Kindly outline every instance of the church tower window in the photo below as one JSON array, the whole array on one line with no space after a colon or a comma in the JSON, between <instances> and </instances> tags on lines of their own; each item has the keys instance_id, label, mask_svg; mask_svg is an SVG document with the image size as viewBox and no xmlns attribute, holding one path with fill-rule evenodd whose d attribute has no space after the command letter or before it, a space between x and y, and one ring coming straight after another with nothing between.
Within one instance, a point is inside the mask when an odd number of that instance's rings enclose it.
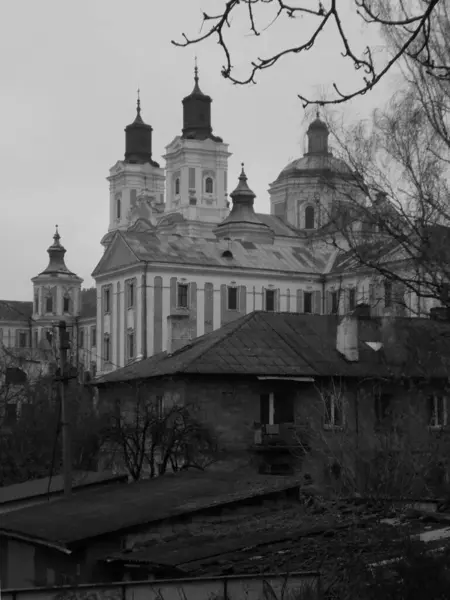
<instances>
[{"instance_id":1,"label":"church tower window","mask_svg":"<svg viewBox=\"0 0 450 600\"><path fill-rule=\"evenodd\" d=\"M50 293L46 298L46 312L48 313L52 313L53 311L53 297Z\"/></svg>"},{"instance_id":2,"label":"church tower window","mask_svg":"<svg viewBox=\"0 0 450 600\"><path fill-rule=\"evenodd\" d=\"M121 219L121 199L119 198L117 198L116 203L116 217L117 219Z\"/></svg>"},{"instance_id":3,"label":"church tower window","mask_svg":"<svg viewBox=\"0 0 450 600\"><path fill-rule=\"evenodd\" d=\"M205 192L211 194L213 193L213 180L211 177L207 177L205 181Z\"/></svg>"},{"instance_id":4,"label":"church tower window","mask_svg":"<svg viewBox=\"0 0 450 600\"><path fill-rule=\"evenodd\" d=\"M308 205L305 209L305 219L304 228L307 229L314 229L315 227L315 212L314 207Z\"/></svg>"},{"instance_id":5,"label":"church tower window","mask_svg":"<svg viewBox=\"0 0 450 600\"><path fill-rule=\"evenodd\" d=\"M63 312L65 313L69 313L70 311L70 297L67 293L63 298Z\"/></svg>"},{"instance_id":6,"label":"church tower window","mask_svg":"<svg viewBox=\"0 0 450 600\"><path fill-rule=\"evenodd\" d=\"M180 193L180 180L178 177L175 181L175 195L179 195Z\"/></svg>"}]
</instances>

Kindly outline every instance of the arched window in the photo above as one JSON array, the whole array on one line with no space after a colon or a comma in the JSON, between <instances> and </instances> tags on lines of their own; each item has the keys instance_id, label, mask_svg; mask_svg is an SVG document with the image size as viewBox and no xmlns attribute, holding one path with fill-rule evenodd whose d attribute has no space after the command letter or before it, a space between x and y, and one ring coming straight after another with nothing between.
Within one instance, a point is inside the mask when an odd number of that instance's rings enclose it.
<instances>
[{"instance_id":1,"label":"arched window","mask_svg":"<svg viewBox=\"0 0 450 600\"><path fill-rule=\"evenodd\" d=\"M46 313L52 313L53 311L53 297L51 293L47 295L46 300Z\"/></svg>"},{"instance_id":2,"label":"arched window","mask_svg":"<svg viewBox=\"0 0 450 600\"><path fill-rule=\"evenodd\" d=\"M213 192L213 180L211 177L207 177L205 181L205 192L208 193L212 194Z\"/></svg>"},{"instance_id":3,"label":"arched window","mask_svg":"<svg viewBox=\"0 0 450 600\"><path fill-rule=\"evenodd\" d=\"M180 180L178 177L175 181L175 194L178 195L180 194Z\"/></svg>"},{"instance_id":4,"label":"arched window","mask_svg":"<svg viewBox=\"0 0 450 600\"><path fill-rule=\"evenodd\" d=\"M116 217L117 219L121 219L121 201L119 197L116 202Z\"/></svg>"},{"instance_id":5,"label":"arched window","mask_svg":"<svg viewBox=\"0 0 450 600\"><path fill-rule=\"evenodd\" d=\"M315 214L314 207L312 206L307 206L305 210L305 221L304 228L307 229L314 229L315 227Z\"/></svg>"}]
</instances>

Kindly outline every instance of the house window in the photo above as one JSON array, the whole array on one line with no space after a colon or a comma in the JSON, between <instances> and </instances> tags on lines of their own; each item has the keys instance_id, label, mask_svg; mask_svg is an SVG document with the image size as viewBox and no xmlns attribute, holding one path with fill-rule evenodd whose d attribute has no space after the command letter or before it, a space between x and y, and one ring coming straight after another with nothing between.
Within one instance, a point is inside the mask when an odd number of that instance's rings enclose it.
<instances>
[{"instance_id":1,"label":"house window","mask_svg":"<svg viewBox=\"0 0 450 600\"><path fill-rule=\"evenodd\" d=\"M189 287L188 284L178 284L177 287L177 307L182 308L188 308L188 291Z\"/></svg>"},{"instance_id":2,"label":"house window","mask_svg":"<svg viewBox=\"0 0 450 600\"><path fill-rule=\"evenodd\" d=\"M96 345L96 327L92 327L91 330L91 347L95 347Z\"/></svg>"},{"instance_id":3,"label":"house window","mask_svg":"<svg viewBox=\"0 0 450 600\"><path fill-rule=\"evenodd\" d=\"M38 348L39 342L39 333L36 329L34 332L34 347L37 348Z\"/></svg>"},{"instance_id":4,"label":"house window","mask_svg":"<svg viewBox=\"0 0 450 600\"><path fill-rule=\"evenodd\" d=\"M69 313L70 311L70 296L66 295L63 298L63 312L65 313Z\"/></svg>"},{"instance_id":5,"label":"house window","mask_svg":"<svg viewBox=\"0 0 450 600\"><path fill-rule=\"evenodd\" d=\"M307 229L314 229L315 227L315 212L314 207L310 206L307 206L305 210L305 223L304 228Z\"/></svg>"},{"instance_id":6,"label":"house window","mask_svg":"<svg viewBox=\"0 0 450 600\"><path fill-rule=\"evenodd\" d=\"M348 300L349 310L351 311L355 309L356 305L356 289L351 287L348 291Z\"/></svg>"},{"instance_id":7,"label":"house window","mask_svg":"<svg viewBox=\"0 0 450 600\"><path fill-rule=\"evenodd\" d=\"M104 339L104 355L103 357L106 362L110 361L111 355L110 339L109 334L105 334Z\"/></svg>"},{"instance_id":8,"label":"house window","mask_svg":"<svg viewBox=\"0 0 450 600\"><path fill-rule=\"evenodd\" d=\"M260 418L261 424L268 425L291 423L295 422L294 413L294 400L293 395L288 392L272 392L268 393L260 394Z\"/></svg>"},{"instance_id":9,"label":"house window","mask_svg":"<svg viewBox=\"0 0 450 600\"><path fill-rule=\"evenodd\" d=\"M338 292L336 291L332 291L331 294L331 314L338 314L339 303L339 299Z\"/></svg>"},{"instance_id":10,"label":"house window","mask_svg":"<svg viewBox=\"0 0 450 600\"><path fill-rule=\"evenodd\" d=\"M213 193L213 180L211 177L207 177L205 180L205 192L211 194Z\"/></svg>"},{"instance_id":11,"label":"house window","mask_svg":"<svg viewBox=\"0 0 450 600\"><path fill-rule=\"evenodd\" d=\"M375 416L377 424L381 424L389 416L390 412L392 395L386 393L376 392L374 399L374 404Z\"/></svg>"},{"instance_id":12,"label":"house window","mask_svg":"<svg viewBox=\"0 0 450 600\"><path fill-rule=\"evenodd\" d=\"M24 348L27 347L27 332L21 331L20 330L18 338L19 344L18 344L20 348Z\"/></svg>"},{"instance_id":13,"label":"house window","mask_svg":"<svg viewBox=\"0 0 450 600\"><path fill-rule=\"evenodd\" d=\"M135 335L133 331L129 331L127 335L127 353L128 359L133 359L135 355Z\"/></svg>"},{"instance_id":14,"label":"house window","mask_svg":"<svg viewBox=\"0 0 450 600\"><path fill-rule=\"evenodd\" d=\"M180 180L178 177L175 181L175 195L179 195L180 193Z\"/></svg>"},{"instance_id":15,"label":"house window","mask_svg":"<svg viewBox=\"0 0 450 600\"><path fill-rule=\"evenodd\" d=\"M304 295L304 313L308 314L312 314L313 293L311 292L305 292Z\"/></svg>"},{"instance_id":16,"label":"house window","mask_svg":"<svg viewBox=\"0 0 450 600\"><path fill-rule=\"evenodd\" d=\"M110 313L111 307L111 291L109 287L104 288L104 313Z\"/></svg>"},{"instance_id":17,"label":"house window","mask_svg":"<svg viewBox=\"0 0 450 600\"><path fill-rule=\"evenodd\" d=\"M85 333L84 328L81 328L79 334L79 346L81 349L84 348L85 338Z\"/></svg>"},{"instance_id":18,"label":"house window","mask_svg":"<svg viewBox=\"0 0 450 600\"><path fill-rule=\"evenodd\" d=\"M157 397L156 395L156 414L158 419L162 419L164 414L164 398L162 395L158 395Z\"/></svg>"},{"instance_id":19,"label":"house window","mask_svg":"<svg viewBox=\"0 0 450 600\"><path fill-rule=\"evenodd\" d=\"M238 310L238 289L239 288L230 286L229 288L228 286L228 310Z\"/></svg>"},{"instance_id":20,"label":"house window","mask_svg":"<svg viewBox=\"0 0 450 600\"><path fill-rule=\"evenodd\" d=\"M432 428L441 428L447 426L447 398L443 396L435 395L431 395L428 399L429 426Z\"/></svg>"},{"instance_id":21,"label":"house window","mask_svg":"<svg viewBox=\"0 0 450 600\"><path fill-rule=\"evenodd\" d=\"M392 303L392 282L388 280L387 279L384 283L384 299L385 307L387 308L391 307Z\"/></svg>"},{"instance_id":22,"label":"house window","mask_svg":"<svg viewBox=\"0 0 450 600\"><path fill-rule=\"evenodd\" d=\"M329 429L330 428L339 428L343 426L344 422L343 407L341 399L336 397L336 395L332 392L327 392L323 393L324 407L324 427Z\"/></svg>"},{"instance_id":23,"label":"house window","mask_svg":"<svg viewBox=\"0 0 450 600\"><path fill-rule=\"evenodd\" d=\"M271 311L271 312L275 311L275 294L276 294L275 290L266 290L265 293L265 310L267 311Z\"/></svg>"},{"instance_id":24,"label":"house window","mask_svg":"<svg viewBox=\"0 0 450 600\"><path fill-rule=\"evenodd\" d=\"M47 295L46 300L46 313L52 313L53 311L53 296L51 295Z\"/></svg>"},{"instance_id":25,"label":"house window","mask_svg":"<svg viewBox=\"0 0 450 600\"><path fill-rule=\"evenodd\" d=\"M121 200L119 197L116 201L116 218L120 220L121 218Z\"/></svg>"},{"instance_id":26,"label":"house window","mask_svg":"<svg viewBox=\"0 0 450 600\"><path fill-rule=\"evenodd\" d=\"M128 281L127 284L127 308L133 308L135 304L135 282L133 281Z\"/></svg>"}]
</instances>

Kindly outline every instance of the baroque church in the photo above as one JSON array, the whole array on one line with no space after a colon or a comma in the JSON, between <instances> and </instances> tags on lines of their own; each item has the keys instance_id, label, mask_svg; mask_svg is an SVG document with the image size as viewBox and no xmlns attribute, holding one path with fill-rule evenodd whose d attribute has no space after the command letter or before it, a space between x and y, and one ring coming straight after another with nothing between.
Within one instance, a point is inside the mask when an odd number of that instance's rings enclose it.
<instances>
[{"instance_id":1,"label":"baroque church","mask_svg":"<svg viewBox=\"0 0 450 600\"><path fill-rule=\"evenodd\" d=\"M359 203L372 202L371 195L355 184L357 177L345 162L334 156L328 145L329 130L318 114L308 127L307 153L285 166L269 186L270 214L254 212L255 197L243 164L241 173L228 175L229 145L213 131L211 97L202 92L196 67L193 91L183 99L183 129L166 147L164 168L153 158L152 127L143 120L138 97L136 118L125 130L125 156L109 170L109 226L101 241L104 252L93 272L97 290L81 290L82 279L68 269L58 229L48 250L50 264L33 279L33 302L0 301L0 340L5 348L48 353L55 351L53 334L57 321L65 320L72 336L71 358L92 375L104 373L162 351L172 352L194 339L254 310L299 312L315 314L344 313L364 301L379 315L391 305L381 279L363 268L356 270L350 255L331 242L330 221ZM417 298L407 299L412 307Z\"/></svg>"}]
</instances>

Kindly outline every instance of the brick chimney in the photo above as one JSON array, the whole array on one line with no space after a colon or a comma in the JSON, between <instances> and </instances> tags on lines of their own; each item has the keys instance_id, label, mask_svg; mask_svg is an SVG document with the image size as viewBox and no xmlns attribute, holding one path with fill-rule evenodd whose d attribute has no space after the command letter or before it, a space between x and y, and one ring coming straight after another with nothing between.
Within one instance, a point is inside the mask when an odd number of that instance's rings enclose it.
<instances>
[{"instance_id":1,"label":"brick chimney","mask_svg":"<svg viewBox=\"0 0 450 600\"><path fill-rule=\"evenodd\" d=\"M351 362L355 362L359 360L358 343L358 316L351 314L344 316L337 326L337 331L336 348L339 353L343 355L345 359Z\"/></svg>"},{"instance_id":2,"label":"brick chimney","mask_svg":"<svg viewBox=\"0 0 450 600\"><path fill-rule=\"evenodd\" d=\"M189 321L189 315L185 314L176 314L167 316L167 353L171 354L189 343L192 338Z\"/></svg>"}]
</instances>

